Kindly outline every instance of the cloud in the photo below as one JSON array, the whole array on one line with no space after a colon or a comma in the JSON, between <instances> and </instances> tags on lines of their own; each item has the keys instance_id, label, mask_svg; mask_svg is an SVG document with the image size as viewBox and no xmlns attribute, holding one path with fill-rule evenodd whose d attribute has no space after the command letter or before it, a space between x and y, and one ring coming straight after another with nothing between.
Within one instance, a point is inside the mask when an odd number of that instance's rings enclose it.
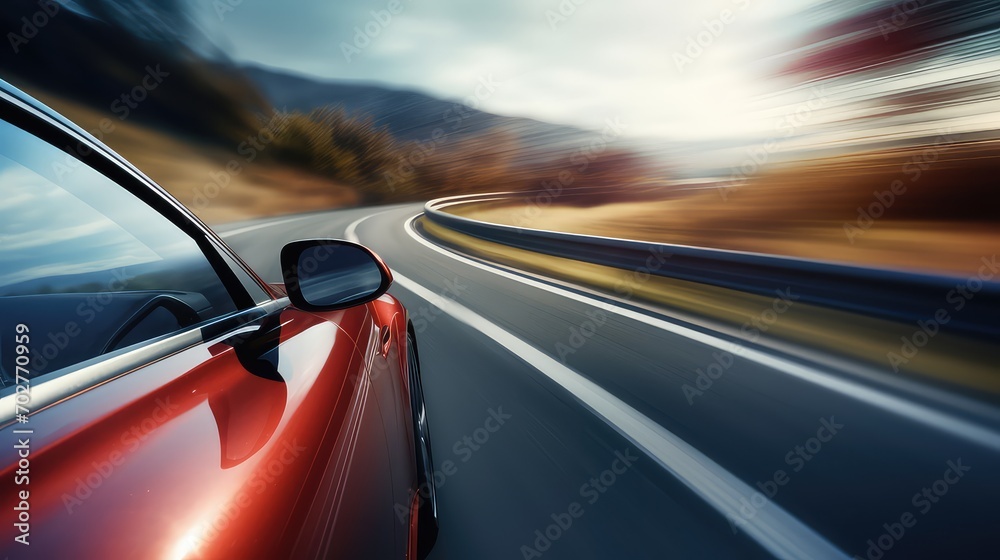
<instances>
[{"instance_id":1,"label":"cloud","mask_svg":"<svg viewBox=\"0 0 1000 560\"><path fill-rule=\"evenodd\" d=\"M374 81L424 91L443 98L462 99L472 94L481 77L491 76L503 86L482 105L485 110L598 129L606 119L617 117L631 124L629 134L675 137L750 133L754 126L740 122L742 114L737 110L753 92L753 79L739 68L749 27L769 21L768 8L751 0L714 0L700 3L623 0L602 3L596 0L516 0L472 3L458 0L400 0L399 12L386 18L391 0L333 3L320 0L293 0L283 3L243 2L214 26L229 41L233 57L331 79ZM679 72L672 56L726 8L738 17L690 67ZM344 43L358 48L348 61L343 52Z\"/></svg>"}]
</instances>

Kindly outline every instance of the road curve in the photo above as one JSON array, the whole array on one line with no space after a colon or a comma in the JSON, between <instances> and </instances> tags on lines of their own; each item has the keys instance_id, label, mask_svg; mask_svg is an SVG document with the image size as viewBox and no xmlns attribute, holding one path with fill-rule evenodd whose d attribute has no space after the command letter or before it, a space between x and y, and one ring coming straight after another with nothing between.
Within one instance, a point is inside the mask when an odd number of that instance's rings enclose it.
<instances>
[{"instance_id":1,"label":"road curve","mask_svg":"<svg viewBox=\"0 0 1000 560\"><path fill-rule=\"evenodd\" d=\"M992 503L1000 494L1000 412L983 402L853 372L824 361L813 362L730 338L709 328L615 300L462 257L423 238L411 220L422 212L421 203L308 214L219 227L220 234L268 281L280 282L279 250L288 241L312 237L354 238L378 251L398 277L391 292L408 306L418 334L439 486L441 535L431 559L744 558L993 558L1000 542L1000 514Z\"/></svg>"}]
</instances>

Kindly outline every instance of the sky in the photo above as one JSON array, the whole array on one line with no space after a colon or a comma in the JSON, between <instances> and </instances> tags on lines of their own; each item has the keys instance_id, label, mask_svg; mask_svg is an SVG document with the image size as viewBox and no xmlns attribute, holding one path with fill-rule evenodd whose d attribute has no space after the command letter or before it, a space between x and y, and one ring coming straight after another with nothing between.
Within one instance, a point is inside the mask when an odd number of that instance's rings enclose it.
<instances>
[{"instance_id":1,"label":"sky","mask_svg":"<svg viewBox=\"0 0 1000 560\"><path fill-rule=\"evenodd\" d=\"M212 42L237 61L261 64L325 79L373 82L459 101L490 112L600 130L611 120L628 138L679 143L703 141L730 146L758 144L792 131L782 148L852 143L857 139L922 137L940 130L966 132L996 129L1000 124L1000 103L989 91L1000 82L1000 40L970 35L944 54L898 58L898 64L824 79L822 93L802 75L778 71L804 56L802 45L821 46L824 25L849 21L857 12L877 5L870 0L515 0L473 2L466 0L174 0L194 3L197 22ZM883 35L884 29L872 27L852 36L857 42L872 34L887 47L898 45L905 34ZM916 90L951 99L947 104L904 101ZM945 28L943 19L919 32L929 39ZM957 84L978 88L975 93L954 95ZM916 15L899 29L924 20ZM884 7L897 6L889 0L877 0Z\"/></svg>"},{"instance_id":2,"label":"sky","mask_svg":"<svg viewBox=\"0 0 1000 560\"><path fill-rule=\"evenodd\" d=\"M608 118L622 122L628 136L679 139L703 139L759 135L766 126L750 108L777 83L760 79L767 61L760 62L764 48L792 32L781 22L790 9L800 10L814 0L709 0L705 1L607 0L507 0L494 2L459 0L366 0L362 1L294 0L268 2L261 0L198 0L202 27L235 60L262 64L329 79L371 81L457 100L474 99L483 110L600 130ZM476 87L485 82L493 87Z\"/></svg>"}]
</instances>

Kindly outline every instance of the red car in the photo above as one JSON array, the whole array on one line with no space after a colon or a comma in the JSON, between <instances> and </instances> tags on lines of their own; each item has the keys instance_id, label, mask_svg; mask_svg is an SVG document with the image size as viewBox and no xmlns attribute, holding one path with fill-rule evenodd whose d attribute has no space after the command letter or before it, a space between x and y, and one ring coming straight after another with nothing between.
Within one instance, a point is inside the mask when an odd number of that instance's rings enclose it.
<instances>
[{"instance_id":1,"label":"red car","mask_svg":"<svg viewBox=\"0 0 1000 560\"><path fill-rule=\"evenodd\" d=\"M431 453L414 333L403 306L386 292L392 280L388 267L369 249L340 240L305 240L286 245L280 254L285 285L266 285L217 236L174 199L93 137L4 82L0 82L0 432L3 554L9 558L179 559L184 558L250 558L423 559L435 541L438 526Z\"/></svg>"}]
</instances>

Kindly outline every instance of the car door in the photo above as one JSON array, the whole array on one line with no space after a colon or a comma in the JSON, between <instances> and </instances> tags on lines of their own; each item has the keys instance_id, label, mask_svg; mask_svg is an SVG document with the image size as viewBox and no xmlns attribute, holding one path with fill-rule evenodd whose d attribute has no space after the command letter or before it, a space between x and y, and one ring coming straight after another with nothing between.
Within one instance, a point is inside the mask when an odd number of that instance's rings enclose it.
<instances>
[{"instance_id":1,"label":"car door","mask_svg":"<svg viewBox=\"0 0 1000 560\"><path fill-rule=\"evenodd\" d=\"M395 553L388 453L380 413L370 393L371 352L378 335L365 305L320 315L300 311L267 293L216 240L140 177L73 132L4 107L0 130L0 381L0 490L7 513L0 532L4 553L11 558L276 558L285 557L392 558ZM87 144L87 154L59 149L39 136Z\"/></svg>"},{"instance_id":2,"label":"car door","mask_svg":"<svg viewBox=\"0 0 1000 560\"><path fill-rule=\"evenodd\" d=\"M375 341L378 347L373 354L370 376L373 392L380 408L387 448L392 459L389 463L389 475L392 479L394 524L398 549L405 550L408 538L407 524L414 491L414 483L416 476L414 431L406 372L402 366L405 358L400 355L405 347L406 319L392 296L384 296L370 304L377 321L379 338Z\"/></svg>"}]
</instances>

